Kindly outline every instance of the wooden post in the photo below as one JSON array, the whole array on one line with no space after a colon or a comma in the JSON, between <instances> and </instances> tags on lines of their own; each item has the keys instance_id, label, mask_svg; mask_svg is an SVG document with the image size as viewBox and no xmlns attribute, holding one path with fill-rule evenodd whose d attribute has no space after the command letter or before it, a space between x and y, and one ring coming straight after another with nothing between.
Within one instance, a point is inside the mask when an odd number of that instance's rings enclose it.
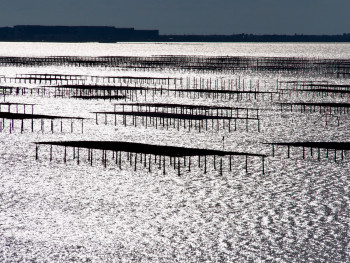
<instances>
[{"instance_id":1,"label":"wooden post","mask_svg":"<svg viewBox=\"0 0 350 263\"><path fill-rule=\"evenodd\" d=\"M262 157L262 170L264 175L265 173L265 168L264 161L265 157L263 155Z\"/></svg>"},{"instance_id":2,"label":"wooden post","mask_svg":"<svg viewBox=\"0 0 350 263\"><path fill-rule=\"evenodd\" d=\"M79 166L80 162L79 157L80 149L78 146L77 151L77 163Z\"/></svg>"},{"instance_id":3,"label":"wooden post","mask_svg":"<svg viewBox=\"0 0 350 263\"><path fill-rule=\"evenodd\" d=\"M64 146L64 163L66 163L66 146Z\"/></svg>"},{"instance_id":4,"label":"wooden post","mask_svg":"<svg viewBox=\"0 0 350 263\"><path fill-rule=\"evenodd\" d=\"M223 171L222 168L222 156L220 159L220 174L221 176Z\"/></svg>"},{"instance_id":5,"label":"wooden post","mask_svg":"<svg viewBox=\"0 0 350 263\"><path fill-rule=\"evenodd\" d=\"M290 158L290 145L288 145L288 158Z\"/></svg>"},{"instance_id":6,"label":"wooden post","mask_svg":"<svg viewBox=\"0 0 350 263\"><path fill-rule=\"evenodd\" d=\"M137 167L137 153L135 153L134 166L134 171L136 171Z\"/></svg>"},{"instance_id":7,"label":"wooden post","mask_svg":"<svg viewBox=\"0 0 350 263\"><path fill-rule=\"evenodd\" d=\"M151 172L151 156L149 156L149 172ZM145 158L146 160L146 157Z\"/></svg>"},{"instance_id":8,"label":"wooden post","mask_svg":"<svg viewBox=\"0 0 350 263\"><path fill-rule=\"evenodd\" d=\"M50 163L52 160L52 145L50 145Z\"/></svg>"}]
</instances>

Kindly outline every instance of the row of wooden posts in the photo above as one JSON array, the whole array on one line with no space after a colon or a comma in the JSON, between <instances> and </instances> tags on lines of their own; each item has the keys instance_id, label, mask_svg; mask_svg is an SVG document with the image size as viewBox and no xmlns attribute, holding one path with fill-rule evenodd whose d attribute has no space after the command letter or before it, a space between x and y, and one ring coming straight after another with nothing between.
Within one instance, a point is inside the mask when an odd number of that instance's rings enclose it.
<instances>
[{"instance_id":1,"label":"row of wooden posts","mask_svg":"<svg viewBox=\"0 0 350 263\"><path fill-rule=\"evenodd\" d=\"M180 126L190 131L193 127L200 132L202 130L208 130L211 123L211 129L216 130L228 128L229 132L232 130L232 124L234 124L234 130L237 131L237 122L245 122L246 131L249 131L249 122L256 122L258 132L260 132L260 126L259 109L255 108L223 107L186 105L178 104L168 104L160 103L154 104L148 103L124 104L114 104L114 111L106 112L94 112L96 116L96 124L99 124L98 117L100 115L104 115L104 123L107 124L108 122L107 116L110 115L114 116L114 125L117 125L117 116L122 116L122 123L125 127L127 124L127 117L132 118L132 124L136 127L138 122L139 123L144 126L152 125L154 127L166 127L167 129L170 127L180 129ZM122 106L122 110L117 112L116 108L118 105ZM222 125L219 124L221 120Z\"/></svg>"},{"instance_id":2,"label":"row of wooden posts","mask_svg":"<svg viewBox=\"0 0 350 263\"><path fill-rule=\"evenodd\" d=\"M349 143L345 142L346 143L332 142L325 143L319 142L304 142L296 143L290 142L292 143L269 143L272 147L272 152L271 154L274 158L279 147L287 148L287 158L291 158L291 150L294 146L294 148L300 148L302 159L306 159L306 150L309 149L310 157L316 158L320 162L322 158L322 149L324 153L323 157L327 159L333 158L336 163L339 159L343 161L346 154L346 152L350 150Z\"/></svg>"},{"instance_id":3,"label":"row of wooden posts","mask_svg":"<svg viewBox=\"0 0 350 263\"><path fill-rule=\"evenodd\" d=\"M139 168L146 168L150 173L155 166L165 174L166 174L166 167L173 167L173 169L177 171L179 177L186 169L189 173L194 165L204 170L204 174L207 174L209 168L211 167L222 174L226 166L229 173L233 171L233 166L237 165L237 156L239 156L238 165L242 165L242 157L244 160L244 167L246 172L248 173L249 158L261 158L261 172L265 174L265 155L253 155L248 154L231 155L228 152L228 156L205 155L191 156L171 156L133 152L127 152L115 150L109 150L81 147L55 146L58 147L63 147L63 153L62 160L66 164L69 156L67 149L71 148L71 160L75 160L78 165L79 165L83 159L93 166L95 160L100 160L103 166L106 168L108 164L113 165L121 169L123 163L128 164L133 167L135 172ZM48 158L51 162L54 157L54 149L55 145L48 143L49 150L45 150L43 151L50 155L42 158ZM35 157L38 162L39 156L41 143L37 143L36 146ZM82 151L85 151L86 158L82 157ZM101 157L99 158L99 154L94 152L99 151ZM108 159L108 152L110 156ZM226 157L226 163L224 160Z\"/></svg>"},{"instance_id":4,"label":"row of wooden posts","mask_svg":"<svg viewBox=\"0 0 350 263\"><path fill-rule=\"evenodd\" d=\"M82 119L80 120L81 124L75 129L74 123L74 119L61 118L61 119L57 118L53 119L39 119L35 118L31 119L30 118L24 119L11 119L3 118L2 119L0 115L0 132L7 132L7 127L10 134L15 133L17 129L22 133L27 132L25 131L34 132L39 131L43 133L47 130L47 131L51 133L58 132L63 133L68 132L72 133L77 132L84 133L84 120ZM47 127L47 123L45 126L45 122L49 122L49 127L45 129ZM64 127L67 125L67 120L68 122L69 128ZM38 125L39 124L40 130L37 129Z\"/></svg>"},{"instance_id":5,"label":"row of wooden posts","mask_svg":"<svg viewBox=\"0 0 350 263\"><path fill-rule=\"evenodd\" d=\"M103 67L110 68L131 69L139 71L163 69L175 70L205 72L240 72L244 71L263 72L273 72L296 73L314 73L323 76L331 75L337 77L349 77L350 73L350 61L342 59L303 58L299 57L260 57L238 56L215 56L211 57L205 56L152 56L138 57L132 56L128 57L124 56L94 57L83 56L39 57L0 57L0 66L30 67L53 66L57 65L61 66L80 67Z\"/></svg>"},{"instance_id":6,"label":"row of wooden posts","mask_svg":"<svg viewBox=\"0 0 350 263\"><path fill-rule=\"evenodd\" d=\"M253 158L260 157L262 162L261 170L264 175L265 171L265 155L253 155L246 153L235 154L229 152L225 155L218 156L214 154L202 155L187 155L183 156L161 155L149 153L105 149L91 148L86 146L80 147L69 146L69 142L66 146L63 141L61 145L55 145L64 149L62 160L67 163L68 154L67 149L72 148L71 159L76 161L79 166L82 159L87 160L90 165L93 166L93 160L100 160L105 168L108 163L122 169L122 163L129 163L129 167L134 167L134 171L141 167L146 168L150 173L154 164L166 175L166 166L174 167L172 169L177 170L179 177L185 169L190 172L193 165L196 164L198 168L203 168L206 174L210 165L208 162L211 158L212 162L211 166L215 170L219 170L221 175L223 172L223 168L227 166L229 173L237 162L235 156L239 156L240 164L242 156L245 160L245 169L248 173L248 158L251 157ZM325 152L324 157L328 159L333 158L335 162L340 160L344 160L346 152L350 150L348 143L344 143L345 147L330 146L333 143L269 143L272 147L272 152L271 156L275 158L277 149L282 146L287 147L287 157L290 158L290 152L292 147L302 148L302 158L306 160L306 149L309 149L311 157L317 157L317 161L321 161L322 157L321 151L323 148ZM53 161L53 149L55 143L46 142L44 143L36 143L36 160L39 160L39 146L46 145L51 148L43 152L49 153L49 160ZM87 157L85 159L81 157L81 150L86 150ZM100 151L101 157L94 155L94 151ZM107 157L109 152L110 158ZM326 146L321 144L329 144ZM224 157L227 159L225 162ZM195 159L197 156L197 162Z\"/></svg>"}]
</instances>

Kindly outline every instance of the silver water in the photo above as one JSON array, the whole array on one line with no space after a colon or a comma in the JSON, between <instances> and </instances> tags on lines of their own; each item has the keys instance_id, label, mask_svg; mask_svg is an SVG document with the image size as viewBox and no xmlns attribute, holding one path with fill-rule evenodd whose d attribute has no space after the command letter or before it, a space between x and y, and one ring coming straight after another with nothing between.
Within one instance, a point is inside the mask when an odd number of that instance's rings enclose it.
<instances>
[{"instance_id":1,"label":"silver water","mask_svg":"<svg viewBox=\"0 0 350 263\"><path fill-rule=\"evenodd\" d=\"M89 118L84 124L84 133L80 133L78 124L72 134L66 124L64 131L51 133L48 126L42 131L31 133L28 122L22 135L19 122L11 134L8 122L0 136L0 262L225 262L349 262L349 250L349 158L336 162L323 151L321 161L307 152L305 161L299 149L291 149L291 158L287 158L287 149L277 148L275 157L271 157L271 147L262 143L290 141L349 141L348 115L341 115L339 127L334 119L327 126L322 116L316 113L280 112L278 107L267 98L249 101L178 97L156 97L153 101L199 104L239 106L256 106L262 109L262 125L260 134L254 126L247 132L240 123L237 131L211 130L204 132L170 129L160 129L117 125L113 123L96 125L94 111L112 110L115 101L89 101L31 96L8 96L5 101L35 103L35 113ZM173 43L60 44L54 43L0 43L0 56L150 56L154 55L287 56L317 58L350 58L350 44L292 44L270 43L263 44ZM87 152L82 149L80 166L72 157L72 149L68 149L67 163L63 162L63 150L54 147L53 160L49 161L49 147L39 147L39 159L35 160L35 142L51 140L111 140L238 151L267 154L264 174L262 174L260 158L249 158L249 170L245 172L245 159L238 157L233 158L234 165L231 172L225 170L222 174L214 170L211 162L206 174L195 165L191 171L183 171L180 176L169 166L165 175L156 167L150 172L141 165L135 170L125 160L121 170L113 162L112 153L108 153L108 165L104 167L98 150L92 166L87 160ZM350 83L346 80L313 76L245 73L225 74L167 71L131 71L108 68L58 67L0 67L0 75L13 76L24 73L82 74L108 76L134 75L139 76L244 79L246 83L258 81L264 90L276 89L276 80L327 80L334 83ZM285 101L310 100L314 98L286 97ZM223 158L223 166L228 169L228 160ZM337 102L347 98L335 98Z\"/></svg>"}]
</instances>

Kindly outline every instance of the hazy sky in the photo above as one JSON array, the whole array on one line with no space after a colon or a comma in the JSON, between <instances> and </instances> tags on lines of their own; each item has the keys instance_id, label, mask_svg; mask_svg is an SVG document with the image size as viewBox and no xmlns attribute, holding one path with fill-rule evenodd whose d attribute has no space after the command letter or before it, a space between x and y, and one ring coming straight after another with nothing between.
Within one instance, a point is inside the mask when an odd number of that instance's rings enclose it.
<instances>
[{"instance_id":1,"label":"hazy sky","mask_svg":"<svg viewBox=\"0 0 350 263\"><path fill-rule=\"evenodd\" d=\"M350 33L350 0L207 0L0 0L0 26L10 26L24 24L39 25L106 25L120 27L133 27L137 29L159 29L161 34L231 34L236 33L275 34L331 34Z\"/></svg>"}]
</instances>

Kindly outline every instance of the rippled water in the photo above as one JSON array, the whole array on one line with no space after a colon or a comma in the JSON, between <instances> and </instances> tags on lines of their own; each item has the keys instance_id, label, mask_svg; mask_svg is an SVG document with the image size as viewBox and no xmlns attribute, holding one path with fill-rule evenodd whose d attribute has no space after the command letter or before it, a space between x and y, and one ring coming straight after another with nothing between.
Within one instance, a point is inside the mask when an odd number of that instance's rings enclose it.
<instances>
[{"instance_id":1,"label":"rippled water","mask_svg":"<svg viewBox=\"0 0 350 263\"><path fill-rule=\"evenodd\" d=\"M350 45L347 43L255 43L141 43L111 43L107 44L97 43L42 43L20 42L14 43L8 42L0 43L0 56L65 56L69 55L74 56L139 56L164 55L198 55L221 56L261 56L284 57L306 57L329 58L350 58Z\"/></svg>"},{"instance_id":2,"label":"rippled water","mask_svg":"<svg viewBox=\"0 0 350 263\"><path fill-rule=\"evenodd\" d=\"M64 132L51 134L48 122L43 133L36 122L36 132L30 133L30 123L25 123L25 132L21 134L19 121L15 125L15 131L10 133L9 122L5 122L5 129L0 135L0 262L7 262L194 262L349 262L349 175L350 167L348 157L335 163L332 152L327 160L325 151L321 151L321 160L307 152L306 159L302 159L301 149L291 149L291 158L287 158L286 148L277 148L275 157L271 157L271 147L262 143L284 141L349 141L348 115L341 115L339 127L333 118L326 127L323 116L316 113L280 112L279 107L268 99L255 101L219 100L206 98L166 97L155 97L155 102L168 102L233 106L261 107L261 133L252 125L247 133L244 123L239 124L238 131L230 133L226 130L200 132L181 129L159 129L117 125L96 125L94 111L112 110L114 101L89 101L31 96L8 96L5 101L35 103L35 113L90 118L84 124L84 133L80 133L78 123L75 132L70 133L69 123L64 126ZM193 55L270 56L295 56L325 58L349 58L350 44L281 44L277 43L255 44L182 43L170 44L155 43L79 44L35 43L0 43L0 56L40 56L61 55L110 56ZM211 158L207 174L197 167L195 157L192 171L182 171L180 176L168 165L166 174L155 165L151 172L139 165L136 170L124 159L121 170L113 163L112 153L108 153L108 164L105 169L101 162L101 154L97 151L93 166L87 160L87 151L82 150L80 166L73 158L72 149L68 148L67 163L63 159L63 149L53 147L53 161L49 161L49 146L39 147L39 160L35 160L35 146L33 142L52 140L115 140L177 146L186 146L267 154L264 175L261 170L261 159L250 158L247 174L243 157L234 157L232 171L215 172ZM38 68L14 67L1 67L0 75L11 76L23 73L55 73L59 74L118 75L215 78L234 79L239 77L248 81L264 83L263 89L272 90L276 88L276 80L314 79L349 84L348 80L319 78L308 76L245 73L229 74L206 74L170 71L142 72L101 68L45 67ZM301 97L286 97L283 101L298 101ZM348 101L341 97L323 100ZM223 158L223 166L228 169L228 159ZM309 101L322 98L301 98Z\"/></svg>"}]
</instances>

